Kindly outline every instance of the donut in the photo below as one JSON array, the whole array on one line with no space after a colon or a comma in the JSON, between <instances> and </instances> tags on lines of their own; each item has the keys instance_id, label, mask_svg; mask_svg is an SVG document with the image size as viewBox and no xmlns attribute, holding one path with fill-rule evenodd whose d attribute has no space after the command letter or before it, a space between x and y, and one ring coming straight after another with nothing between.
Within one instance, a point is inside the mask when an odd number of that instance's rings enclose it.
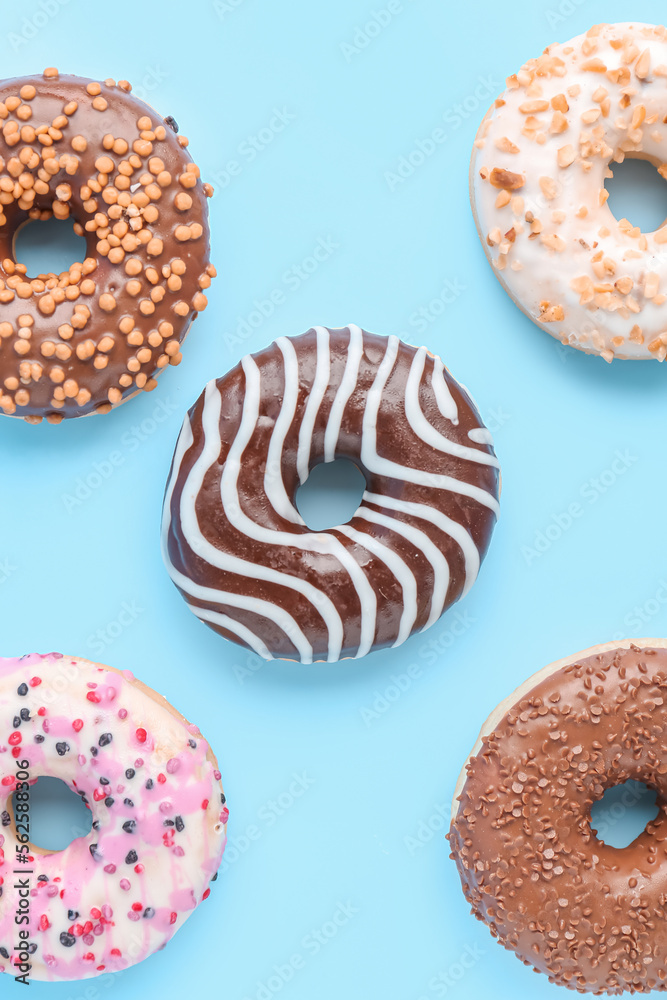
<instances>
[{"instance_id":1,"label":"donut","mask_svg":"<svg viewBox=\"0 0 667 1000\"><path fill-rule=\"evenodd\" d=\"M527 965L548 975L551 981L582 993L619 995L623 992L667 990L667 639L637 639L599 645L549 665L523 684L492 713L482 730L456 786L449 840L465 894L475 916L487 923L493 936ZM619 850L600 841L591 825L591 806L608 789L632 778L657 790L660 815L627 847Z\"/></svg>"},{"instance_id":2,"label":"donut","mask_svg":"<svg viewBox=\"0 0 667 1000\"><path fill-rule=\"evenodd\" d=\"M598 25L565 44L554 44L507 79L507 87L483 120L474 145L470 177L472 205L482 244L501 284L528 317L562 343L611 362L614 358L664 360L667 355L667 324L663 310L667 297L667 224L647 234L625 219L616 220L609 207L605 180L613 176L613 165L629 158L648 160L667 177L667 31L663 26L623 23Z\"/></svg>"},{"instance_id":3,"label":"donut","mask_svg":"<svg viewBox=\"0 0 667 1000\"><path fill-rule=\"evenodd\" d=\"M32 423L104 413L141 391L154 389L158 372L181 361L180 346L194 317L207 306L205 291L216 271L209 261L208 197L213 194L186 150L188 144L172 117L164 118L132 95L127 81L96 81L46 70L43 75L0 81L0 413L23 418ZM86 257L63 272L28 276L26 266L17 261L14 246L17 231L29 221L50 219L72 219L75 232L86 239Z\"/></svg>"},{"instance_id":4,"label":"donut","mask_svg":"<svg viewBox=\"0 0 667 1000\"><path fill-rule=\"evenodd\" d=\"M499 468L490 436L466 390L454 380L439 358L391 337L375 336L353 325L342 329L315 327L297 338L282 337L266 349L246 357L226 376L210 382L186 417L175 452L164 498L163 551L168 571L193 613L217 632L266 659L279 658L304 662L360 657L380 647L401 645L413 632L432 626L452 603L470 590L488 546L498 512ZM326 531L311 532L296 509L295 494L315 465L347 458L359 468L367 481L362 503L349 522Z\"/></svg>"},{"instance_id":5,"label":"donut","mask_svg":"<svg viewBox=\"0 0 667 1000\"><path fill-rule=\"evenodd\" d=\"M71 981L122 971L162 949L201 901L207 898L225 847L227 812L216 759L197 728L189 724L166 700L126 672L57 653L0 660L0 971L32 980ZM62 851L49 852L34 847L30 841L29 785L44 774L59 778L78 794L92 812L92 830Z\"/></svg>"}]
</instances>

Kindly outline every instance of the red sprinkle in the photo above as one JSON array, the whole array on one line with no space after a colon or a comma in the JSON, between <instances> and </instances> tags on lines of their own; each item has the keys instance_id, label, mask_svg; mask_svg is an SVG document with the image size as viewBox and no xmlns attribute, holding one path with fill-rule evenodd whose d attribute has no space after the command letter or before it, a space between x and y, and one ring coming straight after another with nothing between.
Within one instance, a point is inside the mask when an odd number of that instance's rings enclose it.
<instances>
[{"instance_id":1,"label":"red sprinkle","mask_svg":"<svg viewBox=\"0 0 667 1000\"><path fill-rule=\"evenodd\" d=\"M121 957L121 952L118 948L115 948L111 949L111 955L119 957L120 955Z\"/></svg>"},{"instance_id":2,"label":"red sprinkle","mask_svg":"<svg viewBox=\"0 0 667 1000\"><path fill-rule=\"evenodd\" d=\"M77 732L80 732L84 725L83 720L79 719L75 719L72 724L72 728Z\"/></svg>"},{"instance_id":3,"label":"red sprinkle","mask_svg":"<svg viewBox=\"0 0 667 1000\"><path fill-rule=\"evenodd\" d=\"M37 714L41 717L45 716L47 711L46 707L40 707Z\"/></svg>"},{"instance_id":4,"label":"red sprinkle","mask_svg":"<svg viewBox=\"0 0 667 1000\"><path fill-rule=\"evenodd\" d=\"M143 910L143 905L139 902L135 902L132 906L132 910L136 912L139 912Z\"/></svg>"},{"instance_id":5,"label":"red sprinkle","mask_svg":"<svg viewBox=\"0 0 667 1000\"><path fill-rule=\"evenodd\" d=\"M32 678L31 678L29 682L30 687L36 687L42 684L42 679L36 676Z\"/></svg>"},{"instance_id":6,"label":"red sprinkle","mask_svg":"<svg viewBox=\"0 0 667 1000\"><path fill-rule=\"evenodd\" d=\"M99 703L101 699L94 691L89 691L86 696L89 701L93 703Z\"/></svg>"},{"instance_id":7,"label":"red sprinkle","mask_svg":"<svg viewBox=\"0 0 667 1000\"><path fill-rule=\"evenodd\" d=\"M159 773L158 775L158 779L157 779L159 783L165 783L167 779L165 774L163 773Z\"/></svg>"},{"instance_id":8,"label":"red sprinkle","mask_svg":"<svg viewBox=\"0 0 667 1000\"><path fill-rule=\"evenodd\" d=\"M92 917L96 920L100 918L102 914L100 909L96 907L93 907L90 912Z\"/></svg>"},{"instance_id":9,"label":"red sprinkle","mask_svg":"<svg viewBox=\"0 0 667 1000\"><path fill-rule=\"evenodd\" d=\"M204 893L202 898L203 900L207 899L210 895L210 888L207 888Z\"/></svg>"},{"instance_id":10,"label":"red sprinkle","mask_svg":"<svg viewBox=\"0 0 667 1000\"><path fill-rule=\"evenodd\" d=\"M23 752L20 747L14 747L12 750L12 755L16 760Z\"/></svg>"},{"instance_id":11,"label":"red sprinkle","mask_svg":"<svg viewBox=\"0 0 667 1000\"><path fill-rule=\"evenodd\" d=\"M172 911L170 917L170 924L174 924L178 918L178 914L174 911Z\"/></svg>"},{"instance_id":12,"label":"red sprinkle","mask_svg":"<svg viewBox=\"0 0 667 1000\"><path fill-rule=\"evenodd\" d=\"M208 807L209 803L209 799L203 799L201 808L205 811Z\"/></svg>"},{"instance_id":13,"label":"red sprinkle","mask_svg":"<svg viewBox=\"0 0 667 1000\"><path fill-rule=\"evenodd\" d=\"M147 738L147 734L146 730L142 728L138 728L136 731L136 738L139 743L145 743Z\"/></svg>"},{"instance_id":14,"label":"red sprinkle","mask_svg":"<svg viewBox=\"0 0 667 1000\"><path fill-rule=\"evenodd\" d=\"M134 870L136 874L140 874L144 872L144 868L143 864L139 863L135 865Z\"/></svg>"},{"instance_id":15,"label":"red sprinkle","mask_svg":"<svg viewBox=\"0 0 667 1000\"><path fill-rule=\"evenodd\" d=\"M18 746L22 741L22 737L20 733L16 731L11 733L8 741L11 746Z\"/></svg>"},{"instance_id":16,"label":"red sprinkle","mask_svg":"<svg viewBox=\"0 0 667 1000\"><path fill-rule=\"evenodd\" d=\"M42 914L40 918L39 925L40 930L44 931L48 929L51 925L46 914Z\"/></svg>"}]
</instances>

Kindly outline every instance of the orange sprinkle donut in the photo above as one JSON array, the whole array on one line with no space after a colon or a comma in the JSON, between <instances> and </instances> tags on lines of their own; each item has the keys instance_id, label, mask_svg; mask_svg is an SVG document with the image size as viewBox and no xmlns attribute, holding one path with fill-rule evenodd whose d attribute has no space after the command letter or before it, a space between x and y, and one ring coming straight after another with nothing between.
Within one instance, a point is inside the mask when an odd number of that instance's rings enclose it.
<instances>
[{"instance_id":1,"label":"orange sprinkle donut","mask_svg":"<svg viewBox=\"0 0 667 1000\"><path fill-rule=\"evenodd\" d=\"M509 295L534 322L564 344L605 358L664 360L667 355L667 324L664 307L667 297L667 225L645 234L626 219L616 220L608 206L605 180L612 176L611 165L628 157L649 160L667 177L667 30L660 26L624 23L598 26L565 44L554 44L507 79L507 88L486 116L478 132L471 164L471 196L478 229L488 258Z\"/></svg>"},{"instance_id":2,"label":"orange sprinkle donut","mask_svg":"<svg viewBox=\"0 0 667 1000\"><path fill-rule=\"evenodd\" d=\"M35 423L110 411L140 390L151 391L162 368L181 362L180 346L194 317L208 305L205 293L216 271L210 263L207 199L212 194L186 150L188 140L177 134L178 126L130 94L130 83L108 79L103 82L59 74L56 69L46 69L43 75L0 82L0 412ZM87 257L63 272L28 277L26 267L15 260L14 244L17 231L28 221L53 218L74 220L74 231L87 239Z\"/></svg>"}]
</instances>

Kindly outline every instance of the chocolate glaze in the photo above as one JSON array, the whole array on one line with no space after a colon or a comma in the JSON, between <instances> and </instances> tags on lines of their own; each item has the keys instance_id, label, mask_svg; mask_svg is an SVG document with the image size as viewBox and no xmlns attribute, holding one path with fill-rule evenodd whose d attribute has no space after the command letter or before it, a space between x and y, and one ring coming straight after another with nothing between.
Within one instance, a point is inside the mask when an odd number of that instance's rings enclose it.
<instances>
[{"instance_id":1,"label":"chocolate glaze","mask_svg":"<svg viewBox=\"0 0 667 1000\"><path fill-rule=\"evenodd\" d=\"M196 313L207 305L202 289L210 284L207 197L213 190L202 183L182 140L156 111L130 94L128 83L101 82L46 71L43 75L0 82L0 182L16 182L17 169L38 196L19 197L21 191L0 190L0 412L37 421L44 415L53 421L108 410L140 390L154 388L154 376L168 364L180 361L179 347ZM60 275L40 275L36 280L21 274L25 299L12 286L17 280L13 245L16 232L28 219L46 219L55 213L60 218L71 217L88 244L83 277L93 281L82 287L81 262ZM120 242L112 227L136 224L137 214L143 224L140 231L130 228L127 233L147 242L111 253L107 243ZM118 167L135 158L128 177L117 189ZM77 307L86 306L91 315L83 325L71 322ZM19 343L19 330L30 329L29 350ZM58 168L54 174L44 167L55 151ZM99 169L101 156L112 162L108 173ZM179 280L169 282L176 260ZM191 239L179 239L186 229L193 226ZM51 134L35 135L44 126L51 126ZM28 317L33 326L21 325L18 317ZM34 98L21 98L34 87ZM119 196L132 204L119 206Z\"/></svg>"},{"instance_id":2,"label":"chocolate glaze","mask_svg":"<svg viewBox=\"0 0 667 1000\"><path fill-rule=\"evenodd\" d=\"M164 554L170 573L193 611L225 637L254 649L262 656L309 660L362 655L370 649L395 644L435 620L472 584L496 521L499 473L489 436L467 392L426 351L352 327L338 330L313 329L299 338L282 338L210 384L189 413L176 452L165 499ZM348 525L315 534L306 527L293 505L297 488L316 464L336 458L350 458L364 474L368 486L361 506ZM408 415L420 411L437 444L429 443L409 425ZM372 459L372 425L363 426L375 403L379 402L377 422L377 460ZM230 463L239 465L238 492L225 493ZM277 613L291 615L297 627L276 621ZM284 442L268 463L269 451L284 432ZM416 613L408 621L412 587L415 591ZM341 638L334 635L336 612L340 617ZM450 418L441 413L441 406L449 399ZM386 458L396 464L391 470L380 469ZM379 396L379 379L388 378ZM237 451L244 434L248 443ZM341 410L341 397L350 394Z\"/></svg>"},{"instance_id":3,"label":"chocolate glaze","mask_svg":"<svg viewBox=\"0 0 667 1000\"><path fill-rule=\"evenodd\" d=\"M629 645L566 662L526 692L483 739L481 750L468 761L466 778L448 838L473 915L487 923L493 936L523 961L555 982L581 992L613 994L667 990L667 649ZM657 790L660 814L630 846L618 850L599 841L591 827L591 806L607 789L630 779L638 780Z\"/></svg>"}]
</instances>

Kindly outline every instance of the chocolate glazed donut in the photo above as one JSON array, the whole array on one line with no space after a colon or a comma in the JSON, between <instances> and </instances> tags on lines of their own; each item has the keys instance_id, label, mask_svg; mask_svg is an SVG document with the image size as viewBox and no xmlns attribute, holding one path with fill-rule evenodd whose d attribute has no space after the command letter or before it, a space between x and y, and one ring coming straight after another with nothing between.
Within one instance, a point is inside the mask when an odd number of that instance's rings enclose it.
<instances>
[{"instance_id":1,"label":"chocolate glazed donut","mask_svg":"<svg viewBox=\"0 0 667 1000\"><path fill-rule=\"evenodd\" d=\"M496 709L483 728L456 788L449 841L465 894L475 916L487 923L493 936L528 965L548 975L551 981L580 992L615 994L667 990L667 639L640 639L598 646L548 666L529 680ZM591 826L591 806L609 788L630 779L641 781L658 791L659 816L626 848L616 849L598 840Z\"/></svg>"},{"instance_id":2,"label":"chocolate glazed donut","mask_svg":"<svg viewBox=\"0 0 667 1000\"><path fill-rule=\"evenodd\" d=\"M165 119L131 94L128 82L86 80L49 69L43 75L0 82L0 412L36 423L44 417L55 424L63 418L106 412L141 390L150 391L160 370L181 360L180 346L195 315L208 304L204 292L216 272L209 262L208 198L213 189L203 183L172 118ZM87 257L59 275L49 273L30 278L15 257L14 242L18 229L29 220L44 220L73 218L75 231L87 240Z\"/></svg>"},{"instance_id":3,"label":"chocolate glazed donut","mask_svg":"<svg viewBox=\"0 0 667 1000\"><path fill-rule=\"evenodd\" d=\"M468 395L435 356L400 342L396 337L382 338L353 327L335 330L318 327L297 338L281 338L261 353L247 357L225 377L210 383L185 420L172 465L164 504L163 552L170 575L195 614L222 635L264 656L306 661L362 656L376 648L403 643L413 632L429 627L472 585L488 545L498 511L499 470L489 435ZM361 506L348 524L316 533L309 530L295 507L295 493L315 464L347 457L364 473L367 485Z\"/></svg>"}]
</instances>

